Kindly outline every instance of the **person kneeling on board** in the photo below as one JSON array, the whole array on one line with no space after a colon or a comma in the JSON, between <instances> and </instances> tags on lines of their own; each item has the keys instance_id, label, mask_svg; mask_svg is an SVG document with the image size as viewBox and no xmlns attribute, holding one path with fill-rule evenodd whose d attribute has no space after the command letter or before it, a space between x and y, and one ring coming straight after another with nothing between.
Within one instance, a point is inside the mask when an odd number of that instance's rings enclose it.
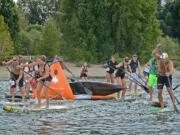
<instances>
[{"instance_id":1,"label":"person kneeling on board","mask_svg":"<svg viewBox=\"0 0 180 135\"><path fill-rule=\"evenodd\" d=\"M38 57L37 61L31 64L25 64L20 66L23 67L32 67L36 65L38 65L38 71L36 71L37 88L37 96L38 104L34 107L37 108L41 108L41 93L43 86L44 86L46 102L46 108L49 108L49 100L48 89L50 85L50 83L52 79L51 75L50 74L50 69L48 65L47 63L46 65L46 56L42 55Z\"/></svg>"},{"instance_id":2,"label":"person kneeling on board","mask_svg":"<svg viewBox=\"0 0 180 135\"><path fill-rule=\"evenodd\" d=\"M10 60L7 62L3 62L3 64L10 65L10 70L8 67L8 69L10 73L10 93L12 98L12 102L16 101L15 100L16 92L16 88L20 87L19 88L22 94L22 100L24 103L25 97L24 82L24 77L22 69L21 70L18 66L20 65L20 61L19 56L14 56L12 60Z\"/></svg>"}]
</instances>

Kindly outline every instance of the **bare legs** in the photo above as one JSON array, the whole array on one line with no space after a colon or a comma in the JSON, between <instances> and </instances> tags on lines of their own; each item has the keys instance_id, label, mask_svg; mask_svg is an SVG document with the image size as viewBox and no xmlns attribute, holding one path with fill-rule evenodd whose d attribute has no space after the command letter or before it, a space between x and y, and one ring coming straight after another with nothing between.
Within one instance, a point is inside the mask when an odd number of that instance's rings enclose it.
<instances>
[{"instance_id":1,"label":"bare legs","mask_svg":"<svg viewBox=\"0 0 180 135\"><path fill-rule=\"evenodd\" d=\"M106 73L106 77L107 81L108 82L113 84L114 82L114 73L110 74L111 73Z\"/></svg>"},{"instance_id":2,"label":"bare legs","mask_svg":"<svg viewBox=\"0 0 180 135\"><path fill-rule=\"evenodd\" d=\"M43 82L46 84L42 84L44 83L41 81L39 83L38 81L37 88L37 99L38 101L37 108L41 108L42 104L41 103L41 91L44 85L45 95L46 103L46 108L49 108L49 101L48 88L50 84L50 82L46 81L47 82Z\"/></svg>"},{"instance_id":3,"label":"bare legs","mask_svg":"<svg viewBox=\"0 0 180 135\"><path fill-rule=\"evenodd\" d=\"M118 98L120 98L120 94L122 98L124 98L126 93L126 86L127 88L125 79L121 79L121 77L118 77L117 80L118 85L122 86L123 90L122 92L118 92L117 97ZM121 95L121 93L122 93L122 94Z\"/></svg>"},{"instance_id":4,"label":"bare legs","mask_svg":"<svg viewBox=\"0 0 180 135\"><path fill-rule=\"evenodd\" d=\"M151 86L149 89L149 94L150 96L148 100L151 101L152 101L153 93L153 88Z\"/></svg>"},{"instance_id":5,"label":"bare legs","mask_svg":"<svg viewBox=\"0 0 180 135\"><path fill-rule=\"evenodd\" d=\"M16 91L16 87L12 87L11 89L10 87L10 93L12 98L12 102L16 101L15 100Z\"/></svg>"},{"instance_id":6,"label":"bare legs","mask_svg":"<svg viewBox=\"0 0 180 135\"><path fill-rule=\"evenodd\" d=\"M132 87L134 83L134 95L137 95L137 84L133 82L130 82L129 85L130 94L132 94L131 90L132 92Z\"/></svg>"}]
</instances>

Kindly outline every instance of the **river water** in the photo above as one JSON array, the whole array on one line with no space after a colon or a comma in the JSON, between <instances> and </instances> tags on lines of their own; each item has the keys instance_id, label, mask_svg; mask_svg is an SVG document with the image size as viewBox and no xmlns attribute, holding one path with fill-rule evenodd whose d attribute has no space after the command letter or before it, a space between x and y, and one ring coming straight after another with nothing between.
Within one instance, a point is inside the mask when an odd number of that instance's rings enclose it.
<instances>
[{"instance_id":1,"label":"river water","mask_svg":"<svg viewBox=\"0 0 180 135\"><path fill-rule=\"evenodd\" d=\"M28 135L34 134L63 135L118 135L122 134L127 135L180 135L180 115L173 112L157 113L152 113L148 111L149 105L145 104L146 98L140 97L130 102L128 101L105 100L107 101L89 101L85 100L77 101L64 101L61 103L70 107L66 110L50 111L33 112L13 113L8 113L3 111L1 105L0 114L0 134L5 135L19 135L23 134ZM0 81L0 87L1 91L0 92L1 97L0 101L2 102L2 98L4 94L7 90L8 82ZM171 105L169 98L166 91L164 89L164 96L166 101ZM180 83L180 78L175 78L173 86L175 86ZM175 92L176 97L180 100L180 91L178 88Z\"/></svg>"}]
</instances>

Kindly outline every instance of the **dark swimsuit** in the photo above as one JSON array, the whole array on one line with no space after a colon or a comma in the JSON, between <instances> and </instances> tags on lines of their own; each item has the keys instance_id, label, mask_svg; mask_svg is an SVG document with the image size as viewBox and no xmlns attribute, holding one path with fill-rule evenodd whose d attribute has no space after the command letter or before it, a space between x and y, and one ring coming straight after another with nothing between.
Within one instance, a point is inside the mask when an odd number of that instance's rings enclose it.
<instances>
[{"instance_id":1,"label":"dark swimsuit","mask_svg":"<svg viewBox=\"0 0 180 135\"><path fill-rule=\"evenodd\" d=\"M123 79L125 78L125 66L123 62L123 65L117 69L115 76L117 77L121 77L119 78ZM129 71L129 67L127 67L128 72Z\"/></svg>"},{"instance_id":2,"label":"dark swimsuit","mask_svg":"<svg viewBox=\"0 0 180 135\"><path fill-rule=\"evenodd\" d=\"M52 75L51 77L50 73L48 77L41 80L41 81L45 82L46 81L51 81L52 79ZM41 77L42 77L39 72L36 72L35 75L36 80L37 79ZM44 64L44 71L42 72L45 72L45 66L48 64ZM39 69L39 66L38 67Z\"/></svg>"},{"instance_id":3,"label":"dark swimsuit","mask_svg":"<svg viewBox=\"0 0 180 135\"><path fill-rule=\"evenodd\" d=\"M87 73L88 71L87 67L83 67L80 77L82 78L83 77L87 77Z\"/></svg>"},{"instance_id":4,"label":"dark swimsuit","mask_svg":"<svg viewBox=\"0 0 180 135\"><path fill-rule=\"evenodd\" d=\"M138 61L134 62L135 61L131 60L130 65L132 72L132 73L136 73L136 71L138 67Z\"/></svg>"},{"instance_id":5,"label":"dark swimsuit","mask_svg":"<svg viewBox=\"0 0 180 135\"><path fill-rule=\"evenodd\" d=\"M18 80L19 76L20 75L14 74L12 71L10 74L10 80L13 81L14 81L14 85L11 85L11 88L15 88L16 86L16 81ZM18 84L19 87L23 87L24 83L24 77L22 77L19 82L19 86Z\"/></svg>"},{"instance_id":6,"label":"dark swimsuit","mask_svg":"<svg viewBox=\"0 0 180 135\"><path fill-rule=\"evenodd\" d=\"M115 69L116 69L116 65L118 65L118 63L117 62L113 63L112 60L108 60L110 61L107 61L107 63L109 70L107 71L106 72L110 74L113 74Z\"/></svg>"}]
</instances>

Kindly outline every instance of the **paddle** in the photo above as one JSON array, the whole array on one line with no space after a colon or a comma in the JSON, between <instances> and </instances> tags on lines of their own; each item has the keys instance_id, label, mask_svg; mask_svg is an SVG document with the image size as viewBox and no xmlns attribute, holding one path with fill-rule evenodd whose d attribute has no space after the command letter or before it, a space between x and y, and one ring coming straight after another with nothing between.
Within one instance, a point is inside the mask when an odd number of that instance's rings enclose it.
<instances>
[{"instance_id":1,"label":"paddle","mask_svg":"<svg viewBox=\"0 0 180 135\"><path fill-rule=\"evenodd\" d=\"M126 71L123 71L123 73L125 73L130 77L133 79L128 78L133 81L142 88L148 93L149 93L149 89L144 85L137 80L137 79L132 76L131 75L131 74ZM111 66L110 67L115 70L117 70Z\"/></svg>"},{"instance_id":2,"label":"paddle","mask_svg":"<svg viewBox=\"0 0 180 135\"><path fill-rule=\"evenodd\" d=\"M45 87L51 90L56 94L61 97L62 97L63 100L67 99L65 98L63 97L65 96L61 96L63 95L58 93L55 91L56 90L48 86L44 83L42 83L44 87ZM27 74L36 80L37 80L35 77L29 73L23 70L23 72ZM41 81L39 81L39 82L40 82ZM38 81L37 81L37 82L38 82Z\"/></svg>"},{"instance_id":3,"label":"paddle","mask_svg":"<svg viewBox=\"0 0 180 135\"><path fill-rule=\"evenodd\" d=\"M73 82L77 81L84 89L85 91L88 95L92 95L93 94L91 90L84 86L82 82L80 82L77 78L75 79L71 78L69 79Z\"/></svg>"},{"instance_id":4,"label":"paddle","mask_svg":"<svg viewBox=\"0 0 180 135\"><path fill-rule=\"evenodd\" d=\"M137 74L138 73L135 73L141 80L144 84L145 82L145 81L142 76Z\"/></svg>"},{"instance_id":5,"label":"paddle","mask_svg":"<svg viewBox=\"0 0 180 135\"><path fill-rule=\"evenodd\" d=\"M129 79L133 81L145 90L147 93L149 93L149 89L144 85L138 81L136 78L133 77L130 73L127 72L124 72L129 75ZM130 79L131 77L132 79ZM133 79L133 80L132 80ZM134 81L135 80L135 81Z\"/></svg>"},{"instance_id":6,"label":"paddle","mask_svg":"<svg viewBox=\"0 0 180 135\"><path fill-rule=\"evenodd\" d=\"M175 90L180 86L180 85L179 83L178 85L177 85L172 89Z\"/></svg>"},{"instance_id":7,"label":"paddle","mask_svg":"<svg viewBox=\"0 0 180 135\"><path fill-rule=\"evenodd\" d=\"M172 89L172 94L171 96L169 92L168 92L172 102L174 110L176 113L180 114L179 110L178 110L176 105L174 101L176 101L172 99L176 99L174 95L172 85L171 85L169 77L167 77L169 86L170 86L171 91ZM164 67L164 71L167 72L167 68L164 62L162 62ZM162 51L160 51L161 56L162 55ZM160 60L161 60L161 59L160 58Z\"/></svg>"},{"instance_id":8,"label":"paddle","mask_svg":"<svg viewBox=\"0 0 180 135\"><path fill-rule=\"evenodd\" d=\"M174 94L175 99L178 104L180 104L180 102ZM178 85L174 87L173 90L173 91L177 89L180 85Z\"/></svg>"},{"instance_id":9,"label":"paddle","mask_svg":"<svg viewBox=\"0 0 180 135\"><path fill-rule=\"evenodd\" d=\"M83 85L83 83L79 81L75 75L71 72L69 68L67 68L67 67L64 63L64 66L69 73L71 74L74 79L71 78L70 80L74 82L75 81L77 81L84 89L87 94L92 95L93 94L91 90ZM54 61L56 62L52 62L54 63L59 62L63 62L59 60Z\"/></svg>"}]
</instances>

